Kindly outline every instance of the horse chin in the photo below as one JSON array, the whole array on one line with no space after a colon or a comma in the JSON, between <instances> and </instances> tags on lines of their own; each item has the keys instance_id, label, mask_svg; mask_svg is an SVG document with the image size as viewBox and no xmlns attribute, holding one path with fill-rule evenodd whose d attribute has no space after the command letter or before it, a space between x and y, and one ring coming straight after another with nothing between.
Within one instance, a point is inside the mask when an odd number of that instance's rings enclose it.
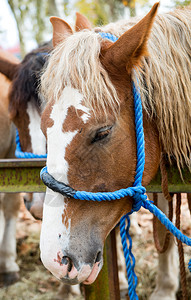
<instances>
[{"instance_id":1,"label":"horse chin","mask_svg":"<svg viewBox=\"0 0 191 300\"><path fill-rule=\"evenodd\" d=\"M102 261L100 262L95 263L90 274L86 280L82 282L84 283L83 284L89 285L93 283L96 279L102 267L103 263Z\"/></svg>"}]
</instances>

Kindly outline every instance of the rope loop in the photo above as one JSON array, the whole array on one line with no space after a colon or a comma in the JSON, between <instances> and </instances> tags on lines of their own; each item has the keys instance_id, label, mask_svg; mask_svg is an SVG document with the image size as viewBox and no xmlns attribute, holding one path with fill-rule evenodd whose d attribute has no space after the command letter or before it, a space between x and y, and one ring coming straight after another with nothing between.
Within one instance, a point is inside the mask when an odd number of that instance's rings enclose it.
<instances>
[{"instance_id":1,"label":"rope loop","mask_svg":"<svg viewBox=\"0 0 191 300\"><path fill-rule=\"evenodd\" d=\"M148 197L145 194L146 189L142 186L138 186L140 187L130 187L126 189L123 189L112 192L101 192L95 193L83 191L77 191L74 196L75 199L85 200L96 201L100 202L103 201L109 201L123 198L127 196L134 197L137 199L145 199ZM137 195L142 195L141 198L139 197L141 196L136 197L136 194Z\"/></svg>"},{"instance_id":2,"label":"rope loop","mask_svg":"<svg viewBox=\"0 0 191 300\"><path fill-rule=\"evenodd\" d=\"M19 135L17 128L16 129L16 145L15 156L18 158L30 159L33 158L47 158L47 154L43 155L39 155L29 152L23 152L21 148L20 140Z\"/></svg>"},{"instance_id":3,"label":"rope loop","mask_svg":"<svg viewBox=\"0 0 191 300\"><path fill-rule=\"evenodd\" d=\"M140 210L140 209L143 205L143 201L147 200L147 196L144 194L139 194L141 195L136 194L134 197L134 200L131 212L127 214L133 214L131 213L136 212Z\"/></svg>"}]
</instances>

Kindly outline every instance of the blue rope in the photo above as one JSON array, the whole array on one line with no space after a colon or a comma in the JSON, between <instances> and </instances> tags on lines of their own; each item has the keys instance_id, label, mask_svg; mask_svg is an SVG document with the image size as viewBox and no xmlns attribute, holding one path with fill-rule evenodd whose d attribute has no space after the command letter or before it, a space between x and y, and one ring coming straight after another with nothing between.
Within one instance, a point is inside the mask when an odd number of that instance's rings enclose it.
<instances>
[{"instance_id":1,"label":"blue rope","mask_svg":"<svg viewBox=\"0 0 191 300\"><path fill-rule=\"evenodd\" d=\"M143 186L139 186L137 187L129 187L125 189L121 189L113 192L99 192L95 193L83 191L77 191L74 196L75 199L85 200L96 201L100 202L103 201L109 201L113 200L120 199L127 196L133 197L137 194L140 194L140 197L143 199L148 198L144 194L146 190L145 189ZM44 172L44 170L41 171Z\"/></svg>"},{"instance_id":2,"label":"blue rope","mask_svg":"<svg viewBox=\"0 0 191 300\"><path fill-rule=\"evenodd\" d=\"M117 37L109 33L101 32L99 32L99 35L104 39L108 39L113 42L115 42L119 39Z\"/></svg>"},{"instance_id":3,"label":"blue rope","mask_svg":"<svg viewBox=\"0 0 191 300\"><path fill-rule=\"evenodd\" d=\"M135 112L135 127L136 131L137 153L137 162L135 180L133 186L125 189L121 189L113 192L95 193L88 192L84 191L77 191L74 196L75 199L95 201L101 202L102 201L109 201L119 199L128 196L133 197L134 201L132 209L129 213L123 216L120 221L120 232L123 249L126 263L126 268L128 280L128 291L130 300L139 299L136 293L137 281L138 283L137 277L134 270L135 266L135 259L132 253L132 240L129 233L130 224L130 220L129 215L135 211L138 211L142 206L147 209L156 216L167 229L177 238L182 242L190 246L191 246L191 239L187 237L178 229L175 226L166 216L163 212L158 209L154 204L147 200L147 196L145 194L146 190L142 185L142 180L144 168L145 160L144 138L143 125L142 103L139 88L133 83L134 108ZM107 38L115 42L118 38L108 33L98 32L102 38ZM41 170L41 174L48 171L46 167ZM191 273L191 259L188 266ZM127 245L127 238L129 242L129 245ZM137 84L138 87L138 81Z\"/></svg>"},{"instance_id":4,"label":"blue rope","mask_svg":"<svg viewBox=\"0 0 191 300\"><path fill-rule=\"evenodd\" d=\"M183 243L189 246L191 246L191 238L189 238L182 233L167 217L162 211L149 201L142 201L142 206L146 209L147 209L156 216L163 225L178 239ZM191 259L189 263L190 265L191 263Z\"/></svg>"},{"instance_id":5,"label":"blue rope","mask_svg":"<svg viewBox=\"0 0 191 300\"><path fill-rule=\"evenodd\" d=\"M128 283L128 289L129 299L138 299L138 297L136 293L136 289L138 281L137 277L134 270L135 266L135 259L132 252L132 241L131 237L129 233L130 225L130 219L128 215L129 214L125 215L120 219L120 232L122 245L125 259L126 264L126 268ZM129 247L127 244L127 238L129 242ZM127 226L126 223L126 219L127 221Z\"/></svg>"},{"instance_id":6,"label":"blue rope","mask_svg":"<svg viewBox=\"0 0 191 300\"><path fill-rule=\"evenodd\" d=\"M189 271L191 272L191 258L188 264Z\"/></svg>"},{"instance_id":7,"label":"blue rope","mask_svg":"<svg viewBox=\"0 0 191 300\"><path fill-rule=\"evenodd\" d=\"M20 140L18 131L16 128L16 145L15 156L18 158L30 159L33 158L47 158L47 154L45 155L40 155L34 154L30 152L23 152L21 148Z\"/></svg>"}]
</instances>

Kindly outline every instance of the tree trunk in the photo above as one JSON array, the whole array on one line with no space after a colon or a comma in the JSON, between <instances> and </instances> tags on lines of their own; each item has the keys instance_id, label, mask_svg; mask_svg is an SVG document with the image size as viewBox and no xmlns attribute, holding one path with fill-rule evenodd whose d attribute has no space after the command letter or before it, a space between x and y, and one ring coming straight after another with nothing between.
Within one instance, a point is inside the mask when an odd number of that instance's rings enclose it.
<instances>
[{"instance_id":1,"label":"tree trunk","mask_svg":"<svg viewBox=\"0 0 191 300\"><path fill-rule=\"evenodd\" d=\"M48 0L48 7L47 14L51 16L60 16L57 6L55 0Z\"/></svg>"},{"instance_id":2,"label":"tree trunk","mask_svg":"<svg viewBox=\"0 0 191 300\"><path fill-rule=\"evenodd\" d=\"M23 36L21 28L20 24L24 23L23 22L23 15L22 13L20 14L21 18L18 18L16 12L16 7L14 3L14 0L8 0L8 3L14 16L17 26L19 37L20 43L21 57L24 57L26 52L25 47L24 39Z\"/></svg>"}]
</instances>

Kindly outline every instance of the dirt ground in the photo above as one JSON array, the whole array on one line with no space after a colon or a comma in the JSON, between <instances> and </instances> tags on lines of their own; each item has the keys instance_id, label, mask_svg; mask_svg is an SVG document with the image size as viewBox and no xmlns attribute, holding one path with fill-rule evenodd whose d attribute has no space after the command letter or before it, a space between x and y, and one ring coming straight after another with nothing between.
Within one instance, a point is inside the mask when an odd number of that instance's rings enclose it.
<instances>
[{"instance_id":1,"label":"dirt ground","mask_svg":"<svg viewBox=\"0 0 191 300\"><path fill-rule=\"evenodd\" d=\"M29 213L25 210L24 205L22 205L17 226L17 247L18 257L17 261L20 267L20 281L9 287L0 289L0 300L56 300L59 286L60 284L43 266L39 257L39 239L41 222L33 219ZM153 243L152 231L152 215L143 209L138 214L138 223L142 230L141 236L133 236L133 252L136 258L136 271L139 281L137 292L140 300L147 300L149 297L155 286L155 278L157 267L157 261L158 255ZM187 206L187 202L184 196L182 208L182 215L181 219L182 223L182 231L191 237L191 221L189 212ZM189 299L191 299L191 275L189 274L187 266L191 253L190 249L184 245L187 276ZM181 300L181 288L177 295L177 299ZM85 299L82 297L72 297L72 299L77 300Z\"/></svg>"}]
</instances>

